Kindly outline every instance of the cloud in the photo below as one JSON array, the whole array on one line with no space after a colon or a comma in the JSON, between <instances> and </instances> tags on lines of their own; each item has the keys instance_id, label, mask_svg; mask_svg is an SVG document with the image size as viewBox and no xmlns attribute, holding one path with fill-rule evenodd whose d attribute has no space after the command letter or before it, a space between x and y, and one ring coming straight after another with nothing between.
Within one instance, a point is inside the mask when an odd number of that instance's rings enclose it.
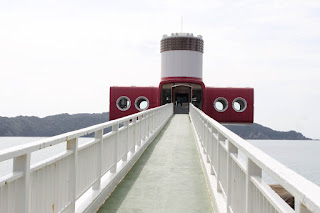
<instances>
[{"instance_id":1,"label":"cloud","mask_svg":"<svg viewBox=\"0 0 320 213\"><path fill-rule=\"evenodd\" d=\"M3 100L0 112L2 116L29 115L46 115L66 112L70 113L85 112L99 112L108 110L108 88L112 85L152 85L157 86L160 80L160 40L163 34L181 31L181 16L183 16L183 31L203 35L205 44L204 63L204 81L207 86L255 87L256 121L274 128L286 130L292 129L305 131L307 136L320 138L318 131L312 125L318 126L314 114L320 106L319 99L320 36L319 19L320 1L298 1L294 0L256 1L251 0L237 1L193 1L148 1L144 0L138 1L39 1L0 1L0 68L1 72L0 99ZM310 110L305 110L307 104Z\"/></svg>"}]
</instances>

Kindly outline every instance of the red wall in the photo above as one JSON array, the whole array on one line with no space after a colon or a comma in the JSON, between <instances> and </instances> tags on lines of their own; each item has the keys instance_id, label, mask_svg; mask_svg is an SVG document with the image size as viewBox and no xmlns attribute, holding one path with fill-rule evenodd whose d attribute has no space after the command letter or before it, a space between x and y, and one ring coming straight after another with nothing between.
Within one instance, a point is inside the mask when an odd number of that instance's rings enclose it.
<instances>
[{"instance_id":1,"label":"red wall","mask_svg":"<svg viewBox=\"0 0 320 213\"><path fill-rule=\"evenodd\" d=\"M153 108L159 106L158 95L158 87L110 87L110 120L112 120L139 112L140 111L136 109L135 105L135 101L138 97L142 96L146 97L149 101L149 108L147 109ZM122 96L126 96L130 99L131 103L130 108L126 111L121 111L117 108L116 103L117 99Z\"/></svg>"},{"instance_id":2,"label":"red wall","mask_svg":"<svg viewBox=\"0 0 320 213\"><path fill-rule=\"evenodd\" d=\"M253 123L254 115L254 92L253 88L215 88L205 87L201 81L203 88L203 110L206 114L219 122L226 123ZM146 97L149 101L149 107L148 109L156 107L160 105L160 92L159 88L163 85L161 84L171 82L169 81L165 82L161 82L158 89L158 87L110 87L110 120L112 120L129 115L139 112L135 106L135 101L138 97L142 96ZM126 96L130 99L131 103L130 108L126 111L121 111L117 108L116 103L117 99L122 96ZM242 112L237 112L233 109L232 104L233 100L238 97L240 97L246 100L247 104L247 108ZM219 112L214 108L213 104L216 98L223 97L228 101L228 106L227 110L223 112Z\"/></svg>"},{"instance_id":3,"label":"red wall","mask_svg":"<svg viewBox=\"0 0 320 213\"><path fill-rule=\"evenodd\" d=\"M253 88L214 88L206 87L204 97L206 101L203 110L206 114L219 122L230 123L253 123L254 107L254 92ZM232 104L233 100L238 97L241 97L246 100L247 104L247 108L242 112L237 112L233 109ZM228 106L227 110L223 112L219 112L214 108L213 104L216 98L223 97L228 101Z\"/></svg>"}]
</instances>

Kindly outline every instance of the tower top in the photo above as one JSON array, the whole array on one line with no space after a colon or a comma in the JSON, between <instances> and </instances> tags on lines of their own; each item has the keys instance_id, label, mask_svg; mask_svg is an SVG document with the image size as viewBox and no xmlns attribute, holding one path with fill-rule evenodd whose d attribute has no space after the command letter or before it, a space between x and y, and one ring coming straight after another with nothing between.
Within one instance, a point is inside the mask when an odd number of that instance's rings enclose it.
<instances>
[{"instance_id":1,"label":"tower top","mask_svg":"<svg viewBox=\"0 0 320 213\"><path fill-rule=\"evenodd\" d=\"M160 51L161 53L166 51L179 50L184 50L195 51L203 53L203 43L204 43L203 39L201 35L195 36L191 33L172 33L171 36L165 35L163 35L161 42L161 47Z\"/></svg>"},{"instance_id":2,"label":"tower top","mask_svg":"<svg viewBox=\"0 0 320 213\"><path fill-rule=\"evenodd\" d=\"M201 35L194 36L193 33L184 33L180 32L182 33L171 33L171 35L169 36L165 34L162 36L162 39L177 37L186 37L195 38L203 40Z\"/></svg>"}]
</instances>

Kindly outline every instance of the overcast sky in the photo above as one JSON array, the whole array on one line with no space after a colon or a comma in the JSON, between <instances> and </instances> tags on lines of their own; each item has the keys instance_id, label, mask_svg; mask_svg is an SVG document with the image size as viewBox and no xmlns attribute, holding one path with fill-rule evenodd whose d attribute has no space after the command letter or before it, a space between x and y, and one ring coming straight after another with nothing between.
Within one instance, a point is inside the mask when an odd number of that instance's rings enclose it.
<instances>
[{"instance_id":1,"label":"overcast sky","mask_svg":"<svg viewBox=\"0 0 320 213\"><path fill-rule=\"evenodd\" d=\"M109 87L114 85L123 86L158 86L160 79L160 42L162 35L181 31L181 15L183 19L182 31L204 36L204 55L203 80L207 87L255 87L255 122L281 131L298 130L308 137L320 139L320 0L300 0L242 0L207 0L201 1L171 0L155 1L145 0L125 1L89 0L60 1L48 0L0 0L0 116L33 115L43 117L49 115L63 113L96 113L109 111Z\"/></svg>"}]
</instances>

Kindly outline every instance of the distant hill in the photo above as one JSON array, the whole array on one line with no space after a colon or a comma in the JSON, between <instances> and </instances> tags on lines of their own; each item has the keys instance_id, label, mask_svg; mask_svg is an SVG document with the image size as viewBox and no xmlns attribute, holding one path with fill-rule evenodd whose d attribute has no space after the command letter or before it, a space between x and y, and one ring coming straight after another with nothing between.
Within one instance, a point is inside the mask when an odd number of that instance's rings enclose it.
<instances>
[{"instance_id":1,"label":"distant hill","mask_svg":"<svg viewBox=\"0 0 320 213\"><path fill-rule=\"evenodd\" d=\"M108 121L109 119L109 112L104 113L88 114L86 113L69 115L71 114L62 114L44 117L45 118L40 118L32 116L20 116L11 118L5 117L0 117L0 136L42 136L46 137L60 134L83 128ZM293 140L305 140L309 139L304 136L300 133L293 131L284 132L276 131L255 123L251 125L224 125L229 129L245 139L252 139Z\"/></svg>"},{"instance_id":2,"label":"distant hill","mask_svg":"<svg viewBox=\"0 0 320 213\"><path fill-rule=\"evenodd\" d=\"M97 124L109 121L109 113L104 113L90 114L84 113L82 114L72 114L74 115L66 114L61 114L40 118L32 116L20 116L11 118L5 117L0 117L0 136L52 136L76 130Z\"/></svg>"},{"instance_id":3,"label":"distant hill","mask_svg":"<svg viewBox=\"0 0 320 213\"><path fill-rule=\"evenodd\" d=\"M310 140L312 139L306 137L300 133L295 131L286 131L288 132L280 131L276 131L269 128L256 123L254 123L250 125L223 125L227 128L240 136L245 139L253 139L280 140Z\"/></svg>"}]
</instances>

